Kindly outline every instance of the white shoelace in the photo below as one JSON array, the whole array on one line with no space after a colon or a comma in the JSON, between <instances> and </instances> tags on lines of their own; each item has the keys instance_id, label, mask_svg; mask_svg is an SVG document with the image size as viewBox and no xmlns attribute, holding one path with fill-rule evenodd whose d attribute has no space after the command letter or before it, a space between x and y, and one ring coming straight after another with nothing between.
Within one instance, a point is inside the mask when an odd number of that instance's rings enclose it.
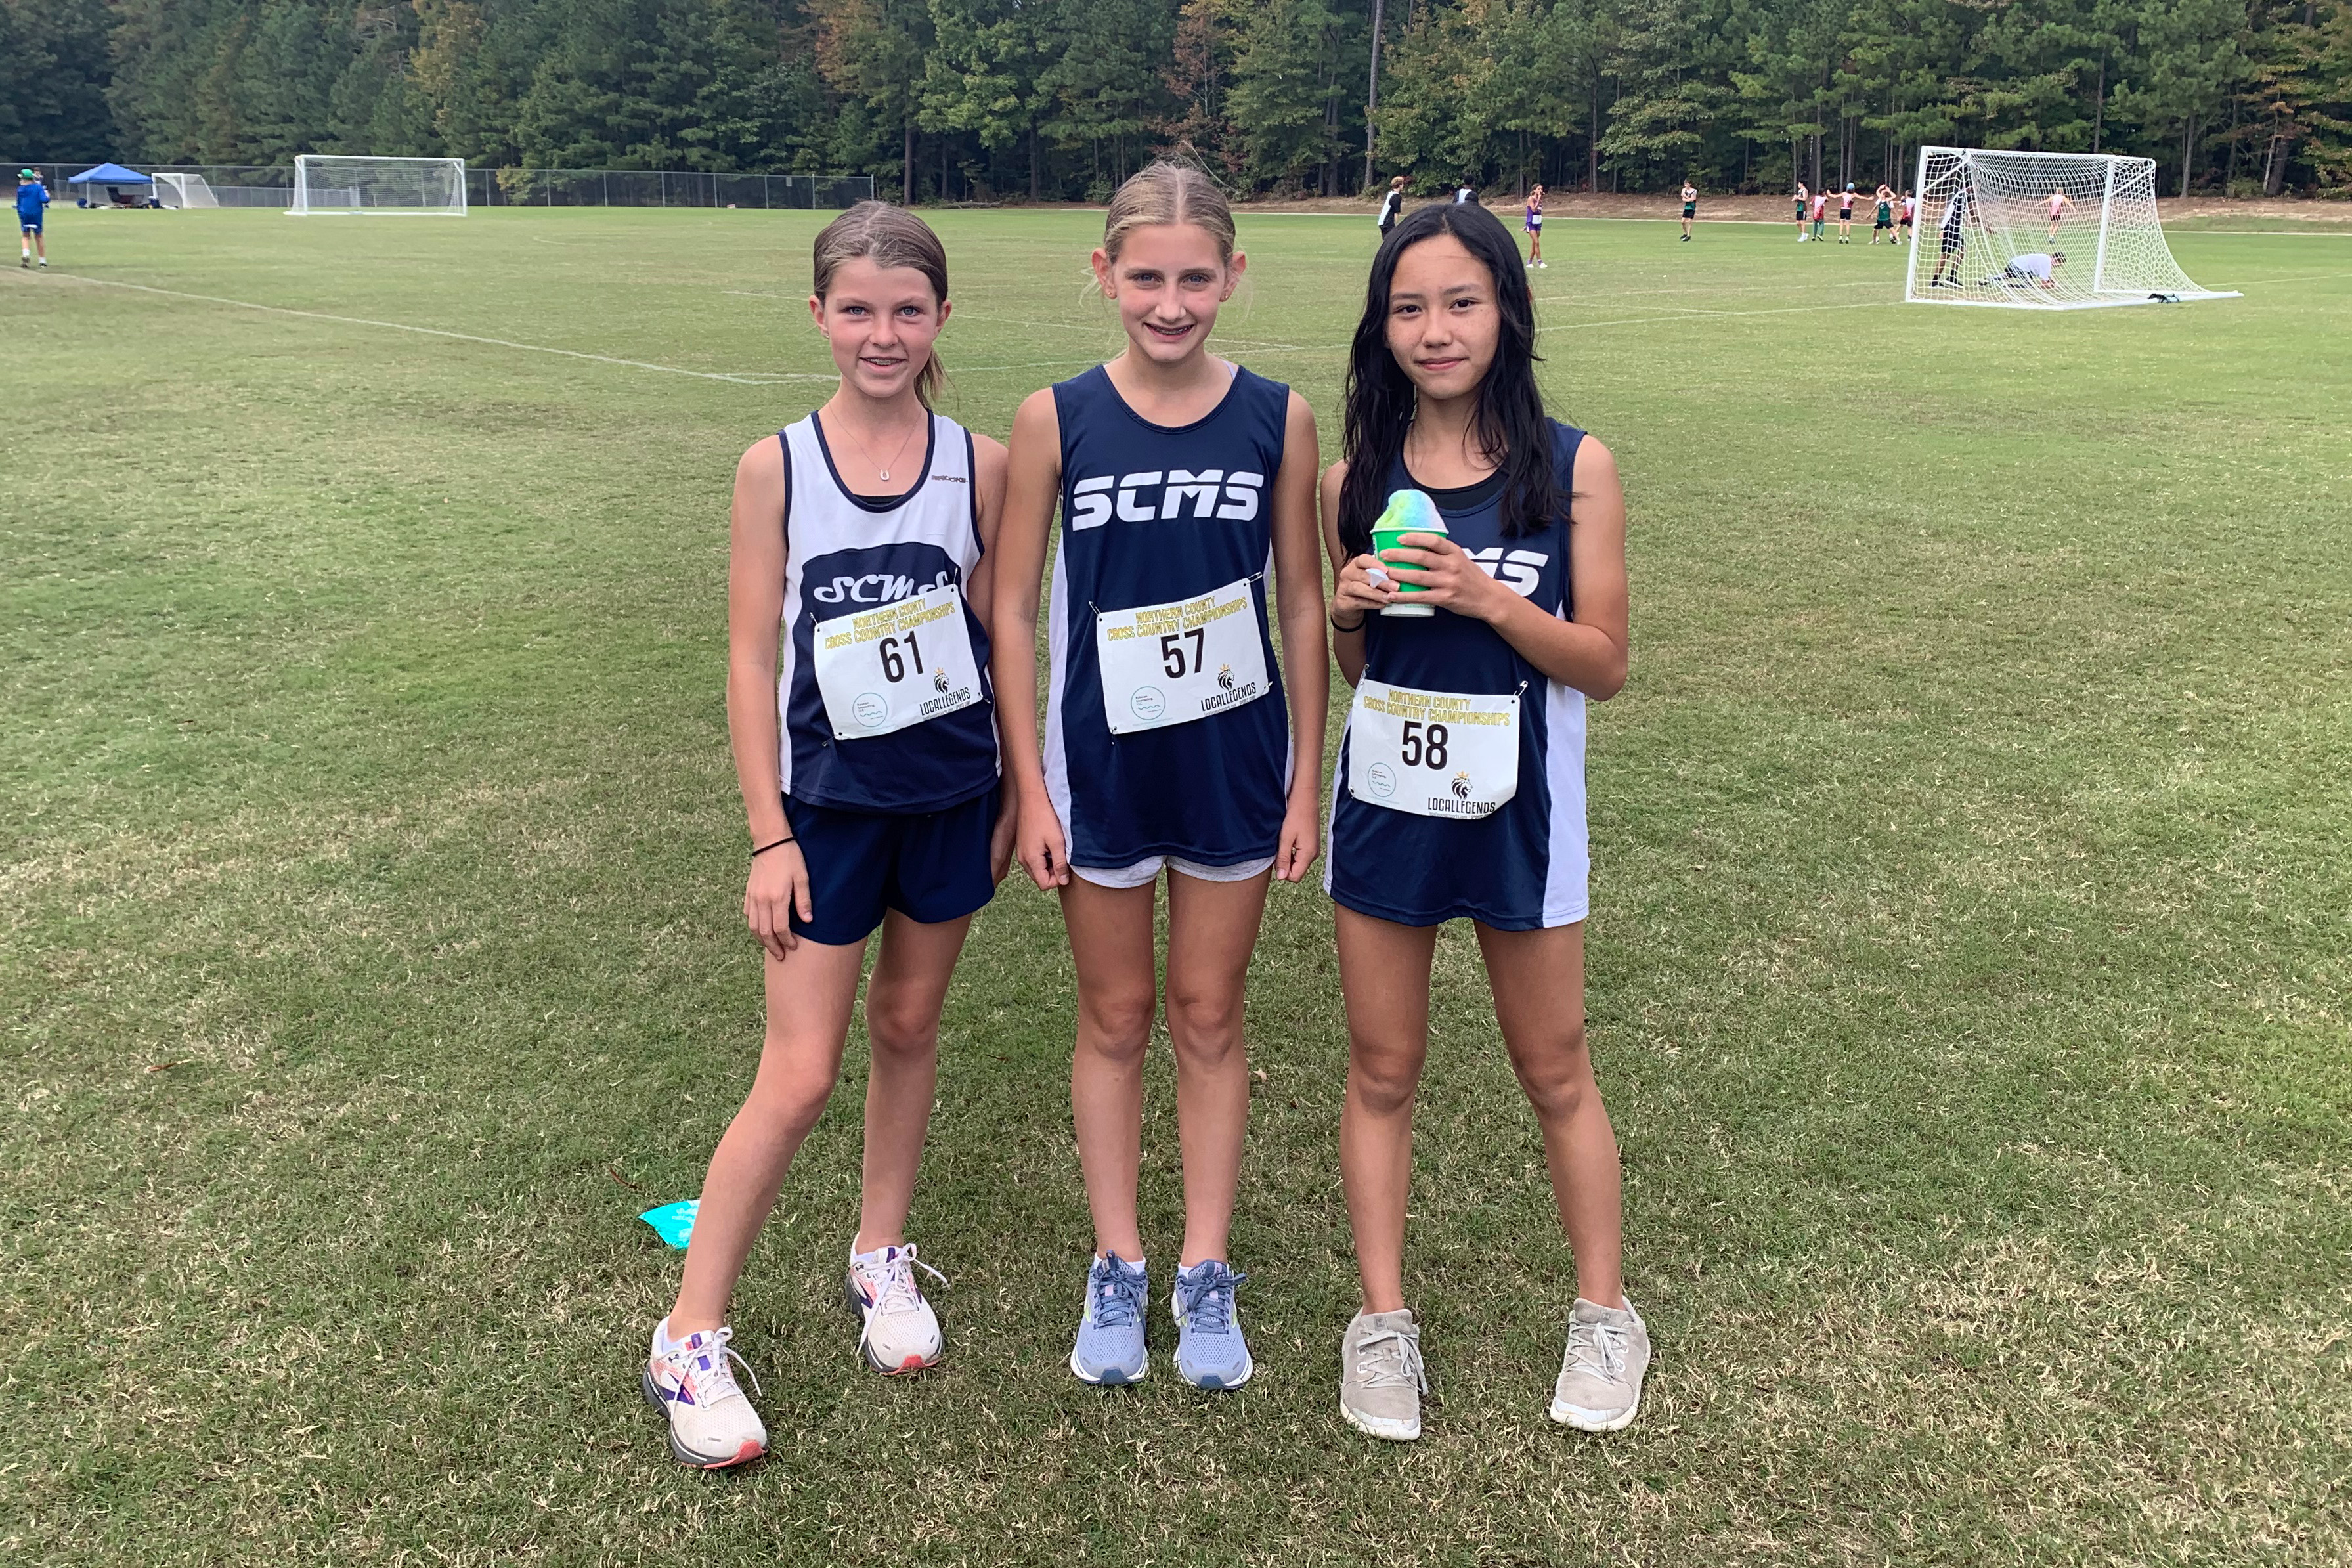
<instances>
[{"instance_id":1,"label":"white shoelace","mask_svg":"<svg viewBox=\"0 0 2352 1568\"><path fill-rule=\"evenodd\" d=\"M707 1409L720 1399L744 1397L729 1363L740 1365L752 1381L755 1392L764 1394L750 1363L731 1348L732 1328L724 1326L699 1335L700 1344L694 1343L695 1335L675 1342L661 1354L681 1384L697 1375L696 1359L708 1355L711 1364L696 1379L696 1402Z\"/></svg>"},{"instance_id":2,"label":"white shoelace","mask_svg":"<svg viewBox=\"0 0 2352 1568\"><path fill-rule=\"evenodd\" d=\"M873 1307L866 1315L860 1340L860 1349L869 1348L877 1322L916 1311L922 1306L922 1297L913 1271L919 1268L947 1288L950 1282L940 1272L919 1260L913 1243L898 1248L894 1258L879 1270L853 1261L853 1268L873 1294Z\"/></svg>"},{"instance_id":3,"label":"white shoelace","mask_svg":"<svg viewBox=\"0 0 2352 1568\"><path fill-rule=\"evenodd\" d=\"M1427 1385L1417 1336L1399 1329L1384 1329L1370 1333L1358 1342L1358 1383L1367 1387L1412 1385L1425 1394Z\"/></svg>"},{"instance_id":4,"label":"white shoelace","mask_svg":"<svg viewBox=\"0 0 2352 1568\"><path fill-rule=\"evenodd\" d=\"M1571 1325L1569 1339L1569 1370L1584 1372L1609 1384L1621 1382L1630 1331L1615 1324L1576 1322Z\"/></svg>"}]
</instances>

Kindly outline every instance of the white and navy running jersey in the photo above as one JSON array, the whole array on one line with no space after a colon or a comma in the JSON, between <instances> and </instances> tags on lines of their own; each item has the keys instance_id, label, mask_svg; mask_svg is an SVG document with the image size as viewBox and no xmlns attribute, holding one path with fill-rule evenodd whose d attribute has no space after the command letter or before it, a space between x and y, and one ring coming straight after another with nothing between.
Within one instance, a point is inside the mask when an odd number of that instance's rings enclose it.
<instances>
[{"instance_id":1,"label":"white and navy running jersey","mask_svg":"<svg viewBox=\"0 0 2352 1568\"><path fill-rule=\"evenodd\" d=\"M1289 388L1239 368L1217 408L1188 426L1153 426L1129 408L1100 365L1054 387L1061 438L1063 523L1052 576L1045 774L1074 866L1119 869L1154 854L1225 867L1276 853L1291 763L1286 707L1266 621L1272 559L1271 496L1284 451ZM1209 697L1192 701L1173 683L1166 689L1179 713L1160 709L1148 680L1118 701L1119 733L1105 702L1101 629L1111 613L1197 602L1220 592L1235 613L1220 628L1224 651ZM1168 651L1170 672L1181 679L1200 639L1173 633L1144 641Z\"/></svg>"},{"instance_id":2,"label":"white and navy running jersey","mask_svg":"<svg viewBox=\"0 0 2352 1568\"><path fill-rule=\"evenodd\" d=\"M975 462L971 435L951 419L932 415L921 479L903 496L870 499L852 493L840 479L817 416L814 414L780 433L786 469L786 568L779 656L780 762L782 794L803 804L868 812L924 813L960 804L986 792L998 779L999 760L992 697L987 684L989 640L974 607L966 602L951 635L968 639L973 694L959 685L951 697L933 697L929 683L965 670L961 649L920 648L929 628L918 627L913 647L893 647L889 661L905 686L898 720L931 700L951 710L880 733L844 735L859 721L827 710L815 663L816 626L951 586L961 595L981 559Z\"/></svg>"},{"instance_id":3,"label":"white and navy running jersey","mask_svg":"<svg viewBox=\"0 0 2352 1568\"><path fill-rule=\"evenodd\" d=\"M1588 851L1584 773L1585 700L1580 690L1549 679L1487 624L1439 608L1427 617L1370 616L1367 624L1365 680L1433 692L1497 698L1519 697L1517 792L1489 815L1471 819L1416 814L1360 800L1351 787L1353 715L1340 745L1334 782L1325 888L1338 901L1361 913L1416 927L1466 916L1500 930L1538 930L1583 921L1588 911ZM1500 475L1471 490L1477 499L1457 510L1447 492L1433 492L1451 538L1489 574L1552 616L1573 620L1569 521L1565 511L1542 531L1508 538L1501 531ZM1555 464L1561 493L1567 495L1582 432L1552 422ZM1420 488L1399 461L1386 489Z\"/></svg>"}]
</instances>

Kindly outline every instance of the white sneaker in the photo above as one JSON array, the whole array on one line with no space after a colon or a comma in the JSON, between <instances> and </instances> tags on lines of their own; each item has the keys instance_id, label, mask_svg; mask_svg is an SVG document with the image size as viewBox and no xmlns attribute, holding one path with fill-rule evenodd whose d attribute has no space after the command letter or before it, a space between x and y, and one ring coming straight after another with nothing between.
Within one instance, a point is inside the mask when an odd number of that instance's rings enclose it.
<instances>
[{"instance_id":1,"label":"white sneaker","mask_svg":"<svg viewBox=\"0 0 2352 1568\"><path fill-rule=\"evenodd\" d=\"M1349 1324L1342 1343L1341 1415L1349 1425L1369 1436L1389 1441L1414 1441L1422 1435L1421 1397L1428 1389L1421 1353L1419 1323L1410 1309L1382 1313L1359 1312Z\"/></svg>"},{"instance_id":2,"label":"white sneaker","mask_svg":"<svg viewBox=\"0 0 2352 1568\"><path fill-rule=\"evenodd\" d=\"M878 1371L893 1374L919 1371L937 1363L943 1352L942 1335L936 1314L922 1294L913 1273L918 1267L945 1285L945 1278L918 1258L916 1247L911 1244L882 1249L880 1255L853 1256L844 1292L848 1305L864 1318L859 1347L866 1361Z\"/></svg>"},{"instance_id":3,"label":"white sneaker","mask_svg":"<svg viewBox=\"0 0 2352 1568\"><path fill-rule=\"evenodd\" d=\"M651 1353L641 1381L646 1398L667 1415L671 1452L680 1463L704 1469L724 1468L754 1460L766 1452L768 1434L736 1380L730 1362L751 1368L730 1347L731 1329L725 1327L690 1334L682 1342L669 1342L667 1317L654 1330Z\"/></svg>"},{"instance_id":4,"label":"white sneaker","mask_svg":"<svg viewBox=\"0 0 2352 1568\"><path fill-rule=\"evenodd\" d=\"M1609 1309L1580 1297L1574 1304L1563 1362L1549 1412L1552 1421L1589 1433L1614 1432L1631 1424L1637 1415L1642 1386L1652 1354L1646 1327L1629 1299L1622 1309Z\"/></svg>"}]
</instances>

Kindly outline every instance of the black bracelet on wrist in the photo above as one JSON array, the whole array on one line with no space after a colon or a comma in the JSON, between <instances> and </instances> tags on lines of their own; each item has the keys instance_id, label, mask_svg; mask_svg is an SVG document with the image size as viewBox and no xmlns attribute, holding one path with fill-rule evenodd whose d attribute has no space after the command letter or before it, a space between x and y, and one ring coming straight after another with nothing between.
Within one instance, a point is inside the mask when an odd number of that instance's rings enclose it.
<instances>
[{"instance_id":1,"label":"black bracelet on wrist","mask_svg":"<svg viewBox=\"0 0 2352 1568\"><path fill-rule=\"evenodd\" d=\"M767 844L755 847L751 852L751 858L755 859L761 855L774 848L796 842L795 837L789 834Z\"/></svg>"},{"instance_id":2,"label":"black bracelet on wrist","mask_svg":"<svg viewBox=\"0 0 2352 1568\"><path fill-rule=\"evenodd\" d=\"M1370 613L1369 610L1360 615L1353 625L1343 625L1337 620L1336 614L1326 617L1334 630L1346 634L1352 634L1362 630Z\"/></svg>"}]
</instances>

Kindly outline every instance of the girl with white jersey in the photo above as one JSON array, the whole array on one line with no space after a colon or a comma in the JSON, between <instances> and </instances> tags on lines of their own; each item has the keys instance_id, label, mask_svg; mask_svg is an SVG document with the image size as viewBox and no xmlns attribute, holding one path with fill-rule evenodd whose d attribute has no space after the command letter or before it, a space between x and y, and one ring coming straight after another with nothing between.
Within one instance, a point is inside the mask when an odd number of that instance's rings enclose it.
<instances>
[{"instance_id":1,"label":"girl with white jersey","mask_svg":"<svg viewBox=\"0 0 2352 1568\"><path fill-rule=\"evenodd\" d=\"M1364 1301L1343 1338L1341 1412L1370 1436L1404 1441L1420 1435L1421 1323L1406 1305L1402 1273L1415 1094L1428 1047L1431 975L1438 925L1459 917L1474 921L1505 1047L1543 1131L1552 1189L1576 1265L1578 1287L1550 1416L1582 1430L1611 1431L1633 1421L1649 1354L1646 1328L1622 1291L1618 1152L1583 1036L1583 921L1588 911L1584 754L1586 703L1615 694L1628 673L1623 496L1612 456L1597 440L1546 418L1535 380L1532 304L1507 232L1486 211L1443 206L1412 214L1378 251L1351 353L1346 393L1346 457L1323 477L1321 514L1337 586L1330 620L1340 670L1357 689L1335 773L1326 887L1336 902L1339 959L1351 1045L1339 1148ZM1397 491L1425 493L1445 531L1410 532L1374 560L1370 531Z\"/></svg>"},{"instance_id":2,"label":"girl with white jersey","mask_svg":"<svg viewBox=\"0 0 2352 1568\"><path fill-rule=\"evenodd\" d=\"M1115 195L1092 268L1129 340L1121 356L1026 399L1014 422L994 626L1009 772L1020 800L1015 854L1039 888L1059 890L1079 989L1072 1081L1074 1120L1097 1241L1070 1368L1087 1384L1129 1384L1146 1375L1147 1274L1137 1212L1144 1056L1157 1006L1154 892L1164 869L1169 888L1166 1017L1175 1057L1186 1226L1173 1294L1179 1375L1204 1389L1238 1387L1254 1368L1236 1313L1228 1246L1250 1087L1243 1044L1243 990L1271 877L1298 882L1317 853L1317 794L1328 689L1314 516L1315 428L1301 396L1208 353L1205 340L1244 270L1225 199L1199 170L1160 162L1132 177ZM1056 504L1063 524L1052 563L1050 681L1042 753L1032 724L1039 583ZM1277 666L1268 627L1269 589L1277 587L1287 671Z\"/></svg>"},{"instance_id":3,"label":"girl with white jersey","mask_svg":"<svg viewBox=\"0 0 2352 1568\"><path fill-rule=\"evenodd\" d=\"M642 1388L668 1418L674 1457L706 1469L740 1464L765 1452L766 1431L731 1373L728 1303L751 1245L837 1077L870 933L884 932L864 1005L871 1050L859 1230L849 1247L845 1296L862 1319L861 1352L880 1372L914 1372L940 1359L940 1327L919 1286L905 1226L936 1084L938 1033L945 994L973 914L988 901L1009 859L1012 817L999 807L997 719L989 684L990 556L1005 480L1005 449L930 410L940 373L932 344L950 314L944 252L931 229L903 209L867 201L831 223L816 239L811 310L842 376L838 389L817 412L745 453L735 479L730 585L729 722L751 842L745 918L765 951L766 1031L755 1083L711 1158L675 1306L655 1331Z\"/></svg>"}]
</instances>

